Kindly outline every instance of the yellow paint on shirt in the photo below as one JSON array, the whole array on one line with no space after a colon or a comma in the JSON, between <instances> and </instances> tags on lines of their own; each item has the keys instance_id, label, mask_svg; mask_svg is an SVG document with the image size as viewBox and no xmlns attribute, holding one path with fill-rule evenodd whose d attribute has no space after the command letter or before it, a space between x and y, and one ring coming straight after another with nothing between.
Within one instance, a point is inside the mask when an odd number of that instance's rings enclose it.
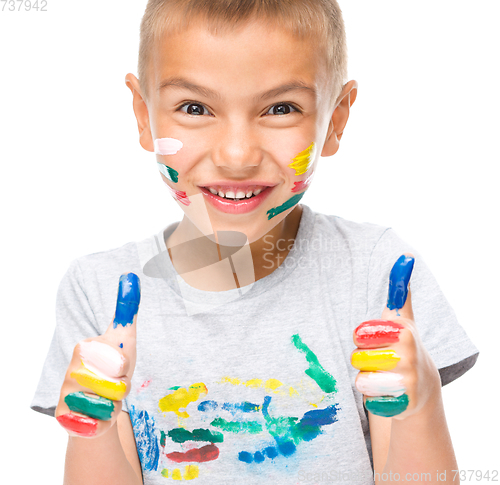
<instances>
[{"instance_id":1,"label":"yellow paint on shirt","mask_svg":"<svg viewBox=\"0 0 500 485\"><path fill-rule=\"evenodd\" d=\"M297 155L295 157L292 161L293 162L287 166L293 168L296 176L303 174L308 170L313 161L312 158L312 154L314 146L314 142L308 148L302 151Z\"/></svg>"},{"instance_id":2,"label":"yellow paint on shirt","mask_svg":"<svg viewBox=\"0 0 500 485\"><path fill-rule=\"evenodd\" d=\"M161 471L161 475L164 477L168 478L169 474L169 473L168 469L165 469L165 468Z\"/></svg>"},{"instance_id":3,"label":"yellow paint on shirt","mask_svg":"<svg viewBox=\"0 0 500 485\"><path fill-rule=\"evenodd\" d=\"M182 480L182 475L180 469L176 468L178 469L174 469L172 475L172 479L177 480Z\"/></svg>"},{"instance_id":4,"label":"yellow paint on shirt","mask_svg":"<svg viewBox=\"0 0 500 485\"><path fill-rule=\"evenodd\" d=\"M199 475L199 467L196 465L187 465L185 468L184 480L190 480L198 477Z\"/></svg>"},{"instance_id":5,"label":"yellow paint on shirt","mask_svg":"<svg viewBox=\"0 0 500 485\"><path fill-rule=\"evenodd\" d=\"M275 390L283 385L279 380L275 379L268 379L265 384L265 388L271 390Z\"/></svg>"},{"instance_id":6,"label":"yellow paint on shirt","mask_svg":"<svg viewBox=\"0 0 500 485\"><path fill-rule=\"evenodd\" d=\"M393 350L387 349L382 350L369 350L357 351L352 354L351 363L355 368L361 371L387 371L395 368L400 359L400 357Z\"/></svg>"},{"instance_id":7,"label":"yellow paint on shirt","mask_svg":"<svg viewBox=\"0 0 500 485\"><path fill-rule=\"evenodd\" d=\"M69 375L76 380L80 385L91 390L98 395L114 401L121 401L125 396L127 388L125 382L121 381L117 382L111 382L97 375L89 370L82 364L83 366Z\"/></svg>"},{"instance_id":8,"label":"yellow paint on shirt","mask_svg":"<svg viewBox=\"0 0 500 485\"><path fill-rule=\"evenodd\" d=\"M260 379L251 379L247 381L246 380L245 385L248 387L253 388L257 388L262 387L262 382L264 382ZM240 381L237 379L236 379L236 380Z\"/></svg>"},{"instance_id":9,"label":"yellow paint on shirt","mask_svg":"<svg viewBox=\"0 0 500 485\"><path fill-rule=\"evenodd\" d=\"M295 395L299 396L299 394L294 388L290 386L289 389L289 394L291 398L294 394Z\"/></svg>"},{"instance_id":10,"label":"yellow paint on shirt","mask_svg":"<svg viewBox=\"0 0 500 485\"><path fill-rule=\"evenodd\" d=\"M228 376L226 376L222 378L221 383L229 383L234 385L238 385L242 383L241 382L240 380L236 378L232 378Z\"/></svg>"},{"instance_id":11,"label":"yellow paint on shirt","mask_svg":"<svg viewBox=\"0 0 500 485\"><path fill-rule=\"evenodd\" d=\"M197 401L202 394L205 395L209 392L204 383L195 383L187 389L182 387L175 390L170 394L159 400L159 409L164 412L173 412L180 418L188 418L189 414L185 411L180 411L180 408L186 408L189 403Z\"/></svg>"}]
</instances>

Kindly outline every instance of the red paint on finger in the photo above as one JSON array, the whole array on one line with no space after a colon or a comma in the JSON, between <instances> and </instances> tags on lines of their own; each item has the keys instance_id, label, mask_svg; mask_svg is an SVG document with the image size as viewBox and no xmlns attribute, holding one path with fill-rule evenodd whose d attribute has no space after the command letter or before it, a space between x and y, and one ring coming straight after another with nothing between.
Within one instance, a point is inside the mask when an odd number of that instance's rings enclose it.
<instances>
[{"instance_id":1,"label":"red paint on finger","mask_svg":"<svg viewBox=\"0 0 500 485\"><path fill-rule=\"evenodd\" d=\"M210 461L217 459L219 455L219 449L214 444L210 444L197 449L192 449L185 452L173 452L166 455L169 459L177 463L186 462L196 462L198 463Z\"/></svg>"},{"instance_id":2,"label":"red paint on finger","mask_svg":"<svg viewBox=\"0 0 500 485\"><path fill-rule=\"evenodd\" d=\"M399 337L400 331L405 328L403 325L395 322L384 320L371 320L362 323L356 328L355 333L357 343L359 347L375 345L381 345L394 343L399 341Z\"/></svg>"},{"instance_id":3,"label":"red paint on finger","mask_svg":"<svg viewBox=\"0 0 500 485\"><path fill-rule=\"evenodd\" d=\"M98 421L95 419L74 414L71 412L66 414L58 416L56 419L65 429L80 436L85 437L91 437L96 435L97 429Z\"/></svg>"}]
</instances>

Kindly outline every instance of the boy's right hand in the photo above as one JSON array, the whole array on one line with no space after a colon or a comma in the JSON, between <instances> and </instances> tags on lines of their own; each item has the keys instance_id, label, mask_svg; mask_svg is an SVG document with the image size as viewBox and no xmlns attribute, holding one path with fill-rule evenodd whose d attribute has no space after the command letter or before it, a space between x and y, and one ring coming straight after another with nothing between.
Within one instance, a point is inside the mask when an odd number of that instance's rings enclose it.
<instances>
[{"instance_id":1,"label":"boy's right hand","mask_svg":"<svg viewBox=\"0 0 500 485\"><path fill-rule=\"evenodd\" d=\"M136 360L136 326L137 314L140 301L140 280L133 272L120 276L115 316L113 321L103 335L85 340L76 345L61 390L59 402L55 414L57 420L68 432L71 436L93 438L101 435L113 426L122 408L122 401L129 393Z\"/></svg>"}]
</instances>

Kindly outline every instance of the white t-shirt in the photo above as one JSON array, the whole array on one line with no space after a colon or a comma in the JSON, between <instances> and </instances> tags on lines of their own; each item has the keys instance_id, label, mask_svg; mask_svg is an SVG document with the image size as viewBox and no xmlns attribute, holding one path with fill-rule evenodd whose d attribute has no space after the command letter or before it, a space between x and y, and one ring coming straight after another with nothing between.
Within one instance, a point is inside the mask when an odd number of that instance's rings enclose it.
<instances>
[{"instance_id":1,"label":"white t-shirt","mask_svg":"<svg viewBox=\"0 0 500 485\"><path fill-rule=\"evenodd\" d=\"M81 340L104 333L114 315L118 278L122 273L133 272L140 276L142 293L137 323L137 362L130 392L123 405L131 417L146 485L165 483L165 478L191 480L200 485L332 483L373 484L372 464L368 422L361 395L353 384L358 371L350 365L353 330L364 321L380 317L386 303L390 268L402 253L411 251L416 257L411 283L413 309L420 336L441 374L443 385L452 381L474 365L478 351L458 323L454 313L420 256L390 229L367 223L354 223L335 216L316 213L302 203L303 211L295 243L281 266L271 274L244 288L220 292L206 292L187 285L174 269L164 243L178 223L148 239L113 250L92 254L73 261L60 285L57 303L57 326L31 408L53 415L74 346Z\"/></svg>"}]
</instances>

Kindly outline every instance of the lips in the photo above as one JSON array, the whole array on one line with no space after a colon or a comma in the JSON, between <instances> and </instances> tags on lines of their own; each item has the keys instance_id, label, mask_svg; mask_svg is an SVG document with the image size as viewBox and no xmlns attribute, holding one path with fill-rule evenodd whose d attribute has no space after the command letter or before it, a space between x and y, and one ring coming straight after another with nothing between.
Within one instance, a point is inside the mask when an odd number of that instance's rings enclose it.
<instances>
[{"instance_id":1,"label":"lips","mask_svg":"<svg viewBox=\"0 0 500 485\"><path fill-rule=\"evenodd\" d=\"M226 199L210 192L210 190L204 187L200 187L203 194L211 205L221 212L232 214L242 214L250 212L254 210L263 203L263 202L270 194L273 191L274 187L266 186L260 193L249 198L243 198L239 200ZM215 187L212 184L211 187ZM242 192L243 188L241 188Z\"/></svg>"}]
</instances>

